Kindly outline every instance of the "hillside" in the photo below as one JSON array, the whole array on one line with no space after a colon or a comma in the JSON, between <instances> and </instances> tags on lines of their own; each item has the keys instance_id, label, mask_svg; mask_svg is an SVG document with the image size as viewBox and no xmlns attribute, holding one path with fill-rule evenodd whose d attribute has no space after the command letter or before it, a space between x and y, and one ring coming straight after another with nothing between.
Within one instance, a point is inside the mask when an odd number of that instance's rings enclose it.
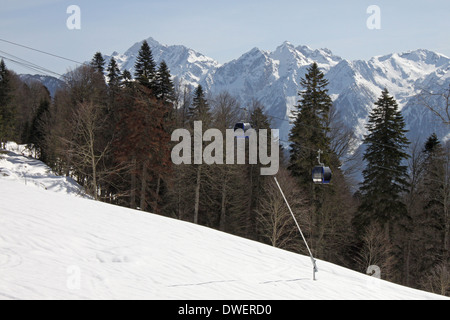
<instances>
[{"instance_id":1,"label":"hillside","mask_svg":"<svg viewBox=\"0 0 450 320\"><path fill-rule=\"evenodd\" d=\"M0 299L275 299L446 299L439 296L389 283L322 261L317 262L319 270L316 281L312 281L312 270L310 258L189 223L97 202L80 197L73 181L54 176L38 161L28 159L16 153L7 153L0 162ZM52 185L67 186L55 190Z\"/></svg>"}]
</instances>

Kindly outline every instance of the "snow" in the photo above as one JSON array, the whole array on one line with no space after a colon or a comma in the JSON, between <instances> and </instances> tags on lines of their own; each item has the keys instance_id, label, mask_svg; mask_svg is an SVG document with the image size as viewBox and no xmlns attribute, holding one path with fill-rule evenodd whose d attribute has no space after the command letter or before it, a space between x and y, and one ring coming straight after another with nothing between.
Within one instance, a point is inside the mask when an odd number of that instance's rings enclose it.
<instances>
[{"instance_id":1,"label":"snow","mask_svg":"<svg viewBox=\"0 0 450 320\"><path fill-rule=\"evenodd\" d=\"M41 177L36 174L46 170L43 164L10 152L0 163L1 170L7 170L8 176L0 175L0 299L228 299L233 300L278 299L447 299L440 296L404 287L380 280L322 261L318 261L317 281L312 281L312 267L310 258L186 222L106 204L79 197L69 187L63 192L53 192L48 181L56 178L50 173ZM36 187L34 183L24 183L22 172L27 172L30 180L41 178L46 188Z\"/></svg>"},{"instance_id":2,"label":"snow","mask_svg":"<svg viewBox=\"0 0 450 320\"><path fill-rule=\"evenodd\" d=\"M14 180L33 187L74 196L87 197L84 193L82 188L72 179L69 177L63 177L55 175L48 166L41 162L30 157L31 153L24 145L18 145L12 142L10 142L6 145L7 153L0 156L0 178L7 180Z\"/></svg>"}]
</instances>

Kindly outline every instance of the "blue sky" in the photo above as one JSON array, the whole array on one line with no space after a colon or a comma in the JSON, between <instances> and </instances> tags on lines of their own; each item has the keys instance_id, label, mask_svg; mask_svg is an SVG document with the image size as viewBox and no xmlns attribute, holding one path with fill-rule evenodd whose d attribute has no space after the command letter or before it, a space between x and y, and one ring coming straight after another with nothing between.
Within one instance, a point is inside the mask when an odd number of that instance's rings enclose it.
<instances>
[{"instance_id":1,"label":"blue sky","mask_svg":"<svg viewBox=\"0 0 450 320\"><path fill-rule=\"evenodd\" d=\"M114 51L123 52L135 43L151 36L163 44L182 44L224 63L237 58L254 47L258 47L264 50L273 50L286 40L296 45L307 45L313 48L328 48L341 57L352 60L359 59L368 59L373 56L424 48L450 56L450 0L411 1L359 0L322 0L310 1L288 0L229 0L225 1L209 0L130 0L126 1L44 0L0 0L0 39L4 39L79 61L90 60L96 50L108 55ZM76 66L72 63L20 48L0 41L0 50L35 63L58 73L64 73L68 68ZM81 10L81 30L69 30L65 24L70 15L66 12L69 5L78 5ZM377 5L381 10L381 30L369 30L365 24L370 15L366 11L370 5ZM10 68L19 72L34 73L7 62Z\"/></svg>"}]
</instances>

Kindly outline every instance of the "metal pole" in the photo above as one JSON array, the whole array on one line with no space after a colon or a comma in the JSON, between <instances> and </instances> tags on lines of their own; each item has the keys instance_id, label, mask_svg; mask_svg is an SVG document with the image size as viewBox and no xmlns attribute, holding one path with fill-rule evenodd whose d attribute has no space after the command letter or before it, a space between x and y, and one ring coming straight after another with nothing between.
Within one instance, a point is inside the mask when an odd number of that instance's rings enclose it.
<instances>
[{"instance_id":1,"label":"metal pole","mask_svg":"<svg viewBox=\"0 0 450 320\"><path fill-rule=\"evenodd\" d=\"M318 272L318 269L316 264L316 260L315 260L306 240L295 216L284 194L278 181L276 177L274 175L274 179L284 199L285 203L286 203L298 229L307 248L313 265L313 280L316 280L315 275L316 272Z\"/></svg>"}]
</instances>

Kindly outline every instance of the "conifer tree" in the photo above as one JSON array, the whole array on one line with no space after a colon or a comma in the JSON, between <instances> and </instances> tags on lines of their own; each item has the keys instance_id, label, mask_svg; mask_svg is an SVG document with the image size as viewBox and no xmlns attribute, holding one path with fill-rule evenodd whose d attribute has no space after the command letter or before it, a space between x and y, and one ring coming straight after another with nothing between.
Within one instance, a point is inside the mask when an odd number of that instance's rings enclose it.
<instances>
[{"instance_id":1,"label":"conifer tree","mask_svg":"<svg viewBox=\"0 0 450 320\"><path fill-rule=\"evenodd\" d=\"M434 254L433 258L427 260L428 263L435 264L440 260L450 264L449 258L450 244L449 240L450 212L450 156L434 133L428 139L425 145L424 152L425 155L422 194L424 202L423 214L424 222L423 227L428 229L427 237L423 241L427 243L427 256Z\"/></svg>"},{"instance_id":2,"label":"conifer tree","mask_svg":"<svg viewBox=\"0 0 450 320\"><path fill-rule=\"evenodd\" d=\"M111 58L110 62L107 69L108 73L107 75L108 77L108 84L111 90L115 92L117 91L120 86L121 78L120 70L116 61L114 58Z\"/></svg>"},{"instance_id":3,"label":"conifer tree","mask_svg":"<svg viewBox=\"0 0 450 320\"><path fill-rule=\"evenodd\" d=\"M251 125L255 130L264 129L270 130L270 122L267 116L264 112L263 107L259 102L255 101L253 103L253 109L250 116Z\"/></svg>"},{"instance_id":4,"label":"conifer tree","mask_svg":"<svg viewBox=\"0 0 450 320\"><path fill-rule=\"evenodd\" d=\"M131 73L127 70L124 70L122 73L121 77L122 79L122 87L124 86L130 88L132 85L132 77Z\"/></svg>"},{"instance_id":5,"label":"conifer tree","mask_svg":"<svg viewBox=\"0 0 450 320\"><path fill-rule=\"evenodd\" d=\"M192 105L189 109L188 115L192 129L195 121L201 121L203 130L205 130L209 128L212 122L212 115L210 111L210 107L208 102L205 97L203 89L200 84L195 91ZM194 210L194 223L197 224L199 223L200 200L200 194L202 186L204 183L204 178L205 164L196 164L193 166L196 184L195 182Z\"/></svg>"},{"instance_id":6,"label":"conifer tree","mask_svg":"<svg viewBox=\"0 0 450 320\"><path fill-rule=\"evenodd\" d=\"M307 200L305 204L310 207L311 221L309 241L316 256L334 262L342 261L343 253L349 244L348 230L350 229L350 218L353 213L351 209L350 192L346 181L341 171L338 157L331 151L330 124L329 117L332 101L328 93L328 81L319 69L318 65L315 63L309 67L305 76L300 82L304 90L299 92L300 99L297 108L297 112L290 138L291 145L289 170L296 179ZM312 169L318 165L318 150L322 150L321 160L325 165L331 167L333 174L333 181L331 185L317 185L313 183L311 175Z\"/></svg>"},{"instance_id":7,"label":"conifer tree","mask_svg":"<svg viewBox=\"0 0 450 320\"><path fill-rule=\"evenodd\" d=\"M165 104L173 104L175 92L174 91L174 85L171 79L171 75L168 67L164 60L160 64L156 74L155 83L155 94L157 99L161 100Z\"/></svg>"},{"instance_id":8,"label":"conifer tree","mask_svg":"<svg viewBox=\"0 0 450 320\"><path fill-rule=\"evenodd\" d=\"M6 142L12 135L12 130L14 129L15 113L13 108L10 104L11 100L11 92L12 90L10 80L10 71L7 69L3 59L0 62L0 148L2 147L2 143Z\"/></svg>"},{"instance_id":9,"label":"conifer tree","mask_svg":"<svg viewBox=\"0 0 450 320\"><path fill-rule=\"evenodd\" d=\"M308 70L305 76L301 81L304 90L299 92L300 98L297 108L298 110L290 136L291 147L290 154L290 162L289 169L293 175L299 178L302 184L309 184L311 179L311 169L318 164L317 157L319 148L324 152L324 158L326 162L330 162L330 140L327 135L329 131L328 122L328 116L332 105L332 101L328 94L328 81L319 69L318 65L315 62Z\"/></svg>"},{"instance_id":10,"label":"conifer tree","mask_svg":"<svg viewBox=\"0 0 450 320\"><path fill-rule=\"evenodd\" d=\"M155 92L156 65L154 61L151 49L147 41L144 41L139 51L138 56L136 60L135 67L135 77L139 84Z\"/></svg>"},{"instance_id":11,"label":"conifer tree","mask_svg":"<svg viewBox=\"0 0 450 320\"><path fill-rule=\"evenodd\" d=\"M269 177L260 175L262 165L260 163L256 164L250 164L246 166L247 176L246 180L247 189L246 193L248 198L247 203L247 228L246 237L253 239L257 239L259 236L257 207L261 198L265 197L264 190L267 184L268 178ZM251 107L250 118L250 122L253 129L259 134L259 130L263 129L267 130L268 138L268 142L271 138L270 123L268 118L264 111L264 106L258 101L254 100ZM270 143L267 145L269 152L273 152L270 149Z\"/></svg>"},{"instance_id":12,"label":"conifer tree","mask_svg":"<svg viewBox=\"0 0 450 320\"><path fill-rule=\"evenodd\" d=\"M45 142L46 134L44 126L44 122L49 115L50 109L50 102L47 100L42 100L35 114L31 123L28 140L29 144L32 144L36 151L36 155L39 160L46 162L47 158L45 147Z\"/></svg>"},{"instance_id":13,"label":"conifer tree","mask_svg":"<svg viewBox=\"0 0 450 320\"><path fill-rule=\"evenodd\" d=\"M204 128L210 125L212 116L209 104L205 97L204 91L201 85L199 85L195 91L192 105L189 109L189 117L191 122L198 121L202 121Z\"/></svg>"},{"instance_id":14,"label":"conifer tree","mask_svg":"<svg viewBox=\"0 0 450 320\"><path fill-rule=\"evenodd\" d=\"M97 52L91 61L91 66L95 68L96 71L102 74L104 73L104 71L105 61L101 52Z\"/></svg>"},{"instance_id":15,"label":"conifer tree","mask_svg":"<svg viewBox=\"0 0 450 320\"><path fill-rule=\"evenodd\" d=\"M407 166L403 163L409 157L405 150L409 143L406 137L405 123L396 101L385 88L370 115L367 127L369 134L365 136L364 144L367 146L364 155L364 159L366 163L366 168L363 172L364 180L361 187L362 199L357 219L360 227L364 227L374 222L378 223L385 231L389 240L389 228L391 223L407 216L406 205L402 202L401 195L408 189L407 174Z\"/></svg>"}]
</instances>

